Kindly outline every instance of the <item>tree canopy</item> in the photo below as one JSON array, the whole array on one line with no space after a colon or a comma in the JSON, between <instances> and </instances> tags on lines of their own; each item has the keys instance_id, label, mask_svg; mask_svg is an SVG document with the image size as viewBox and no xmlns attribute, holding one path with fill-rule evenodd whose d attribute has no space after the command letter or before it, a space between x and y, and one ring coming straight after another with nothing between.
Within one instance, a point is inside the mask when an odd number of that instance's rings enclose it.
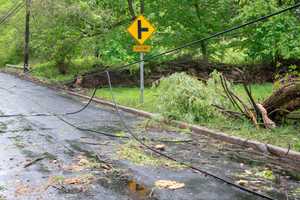
<instances>
[{"instance_id":1,"label":"tree canopy","mask_svg":"<svg viewBox=\"0 0 300 200\"><path fill-rule=\"evenodd\" d=\"M141 13L141 4L145 16L154 24L157 29L154 37L147 43L153 46L153 54L208 36L214 33L248 21L297 3L297 0L272 0L268 1L260 0L186 0L144 1L130 0L124 1L118 0L114 1L108 0L33 0L31 7L31 58L34 63L45 63L51 61L57 66L66 66L74 60L90 58L96 63L101 63L108 66L114 66L122 63L126 63L138 58L137 54L132 52L132 47L135 43L126 30L134 18ZM170 59L185 54L190 55L196 59L210 59L222 62L235 62L235 55L243 57L242 61L269 62L277 62L281 59L300 59L300 13L299 9L280 15L213 40L208 41L166 58ZM22 60L24 23L24 9L10 19L0 27L0 61L2 65L8 63L18 63ZM0 15L2 16L19 1L0 0ZM66 73L67 69L62 68L60 73Z\"/></svg>"}]
</instances>

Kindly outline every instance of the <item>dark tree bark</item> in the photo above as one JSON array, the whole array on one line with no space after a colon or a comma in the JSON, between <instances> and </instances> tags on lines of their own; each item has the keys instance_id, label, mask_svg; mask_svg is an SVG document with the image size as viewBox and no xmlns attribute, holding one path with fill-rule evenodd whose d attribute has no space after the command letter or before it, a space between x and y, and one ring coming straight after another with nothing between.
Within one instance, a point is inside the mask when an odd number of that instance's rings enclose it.
<instances>
[{"instance_id":1,"label":"dark tree bark","mask_svg":"<svg viewBox=\"0 0 300 200\"><path fill-rule=\"evenodd\" d=\"M145 8L144 0L140 0L140 10L141 14L144 14Z\"/></svg>"},{"instance_id":2,"label":"dark tree bark","mask_svg":"<svg viewBox=\"0 0 300 200\"><path fill-rule=\"evenodd\" d=\"M206 42L201 42L201 51L202 57L204 61L208 61L208 49L207 51L208 46ZM199 23L201 23L201 9L198 2L195 1L194 4L195 11L198 19Z\"/></svg>"},{"instance_id":3,"label":"dark tree bark","mask_svg":"<svg viewBox=\"0 0 300 200\"><path fill-rule=\"evenodd\" d=\"M204 61L208 61L208 56L207 47L207 43L205 42L201 42L201 49L202 57Z\"/></svg>"},{"instance_id":4,"label":"dark tree bark","mask_svg":"<svg viewBox=\"0 0 300 200\"><path fill-rule=\"evenodd\" d=\"M134 12L133 0L127 0L130 14L132 16L132 20L134 20L136 17L135 10Z\"/></svg>"}]
</instances>

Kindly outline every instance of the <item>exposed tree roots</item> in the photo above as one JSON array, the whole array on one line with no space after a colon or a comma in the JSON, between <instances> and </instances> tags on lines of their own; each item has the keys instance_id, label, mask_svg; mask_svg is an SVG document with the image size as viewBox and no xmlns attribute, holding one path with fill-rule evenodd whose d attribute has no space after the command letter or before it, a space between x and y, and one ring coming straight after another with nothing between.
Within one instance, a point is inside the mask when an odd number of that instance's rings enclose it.
<instances>
[{"instance_id":1,"label":"exposed tree roots","mask_svg":"<svg viewBox=\"0 0 300 200\"><path fill-rule=\"evenodd\" d=\"M284 85L263 102L261 103L256 102L254 97L252 96L251 89L246 83L246 77L244 80L243 84L245 92L250 103L245 102L245 101L232 91L227 80L221 74L220 78L223 89L225 94L232 104L239 112L229 110L221 107L217 105L213 105L218 109L224 114L231 117L238 118L246 117L248 119L258 128L262 125L266 128L269 129L275 128L276 126L275 122L278 123L282 122L288 114L299 109L300 109L300 80L294 80ZM243 77L243 74L240 70L241 77Z\"/></svg>"}]
</instances>

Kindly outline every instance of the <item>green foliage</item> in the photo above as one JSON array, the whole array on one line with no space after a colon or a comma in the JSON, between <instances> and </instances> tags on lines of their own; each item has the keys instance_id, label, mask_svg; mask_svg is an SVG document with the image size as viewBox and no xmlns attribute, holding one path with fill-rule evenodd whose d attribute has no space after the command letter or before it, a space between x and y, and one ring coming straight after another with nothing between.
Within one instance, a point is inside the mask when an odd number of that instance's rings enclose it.
<instances>
[{"instance_id":1,"label":"green foliage","mask_svg":"<svg viewBox=\"0 0 300 200\"><path fill-rule=\"evenodd\" d=\"M247 28L240 36L240 41L235 44L237 48L244 48L251 59L270 61L277 62L281 58L287 59L292 58L299 58L300 54L300 38L299 34L300 28L299 19L294 12L288 12L275 17L274 17L263 22ZM234 23L239 23L248 21L279 10L290 5L294 4L294 1L287 1L282 5L276 0L265 1L263 0L257 0L253 1L248 1L244 2L240 9L240 13L234 18Z\"/></svg>"},{"instance_id":2,"label":"green foliage","mask_svg":"<svg viewBox=\"0 0 300 200\"><path fill-rule=\"evenodd\" d=\"M60 73L59 69L58 69L55 61L45 63L36 65L33 69L32 74L33 75L39 78L44 79L48 81L55 82L67 81L72 80L77 76L80 74L87 72L101 64L98 60L92 57L87 57L83 59L77 59L73 60L70 64L72 67L68 70L68 74L66 75Z\"/></svg>"},{"instance_id":3,"label":"green foliage","mask_svg":"<svg viewBox=\"0 0 300 200\"><path fill-rule=\"evenodd\" d=\"M127 1L95 0L45 0L41 1L32 1L31 36L31 58L40 63L54 62L55 67L58 67L60 73L72 73L72 62L83 57L96 57L107 66L117 66L138 59L138 54L132 52L132 45L136 44L125 30L131 22L132 17L129 11ZM294 3L294 0L284 1L281 6L277 0L266 1L262 0L251 1L247 0L240 1L234 0L168 0L164 1L151 1L145 2L145 16L153 23L157 30L154 37L146 43L153 46L152 55L183 44L190 41L202 38L230 27L251 20L278 10ZM229 34L219 38L183 50L175 54L160 58L155 61L170 60L187 53L193 58L200 57L214 59L228 63L245 63L252 59L256 60L275 61L280 58L300 58L300 39L298 33L300 29L299 20L295 12L288 12L281 15L249 27L245 28L239 32ZM8 63L15 64L22 61L24 24L24 9L0 28L0 65ZM0 0L0 15L3 16L17 1ZM139 15L140 5L139 1L133 1L134 14ZM132 66L134 72L137 66Z\"/></svg>"},{"instance_id":4,"label":"green foliage","mask_svg":"<svg viewBox=\"0 0 300 200\"><path fill-rule=\"evenodd\" d=\"M257 172L255 175L259 177L260 177L270 180L275 180L275 177L272 171L273 170L266 169L263 171Z\"/></svg>"},{"instance_id":5,"label":"green foliage","mask_svg":"<svg viewBox=\"0 0 300 200\"><path fill-rule=\"evenodd\" d=\"M23 49L22 47L23 25L23 21L20 21L19 18L23 13L24 12L19 12L17 15L10 19L10 23L7 22L0 25L0 65L1 67L8 63L13 64L18 64L22 59L22 53ZM11 9L15 3L18 1L14 0L14 1L1 0L0 3L0 17L4 16L7 12L7 10Z\"/></svg>"},{"instance_id":6,"label":"green foliage","mask_svg":"<svg viewBox=\"0 0 300 200\"><path fill-rule=\"evenodd\" d=\"M159 86L157 87L158 91L158 106L160 112L165 116L174 119L182 119L191 122L204 122L216 117L224 117L211 105L218 105L223 107L230 108L231 106L230 101L222 95L223 91L219 78L220 74L216 72L211 73L211 77L206 84L184 73L176 73L167 78L163 78L160 82Z\"/></svg>"}]
</instances>

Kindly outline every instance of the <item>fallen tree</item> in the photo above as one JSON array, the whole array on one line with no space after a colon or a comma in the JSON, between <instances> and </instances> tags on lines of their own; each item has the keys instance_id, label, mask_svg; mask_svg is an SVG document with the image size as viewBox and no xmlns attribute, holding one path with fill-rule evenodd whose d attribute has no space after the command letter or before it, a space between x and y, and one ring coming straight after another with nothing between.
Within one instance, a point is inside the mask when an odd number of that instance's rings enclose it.
<instances>
[{"instance_id":1,"label":"fallen tree","mask_svg":"<svg viewBox=\"0 0 300 200\"><path fill-rule=\"evenodd\" d=\"M275 128L276 126L275 122L278 123L282 123L286 118L289 114L300 109L300 79L298 78L293 79L284 84L269 97L265 101L261 103L256 102L254 98L251 93L251 87L246 84L246 78L243 84L246 93L250 104L246 103L245 101L232 91L228 85L228 81L227 81L222 74L220 77L221 82L224 92L233 105L239 112L230 111L220 107L216 106L221 112L236 118L237 117L245 117L252 121L257 128L262 125L266 128ZM241 76L244 77L242 72L240 72Z\"/></svg>"}]
</instances>

